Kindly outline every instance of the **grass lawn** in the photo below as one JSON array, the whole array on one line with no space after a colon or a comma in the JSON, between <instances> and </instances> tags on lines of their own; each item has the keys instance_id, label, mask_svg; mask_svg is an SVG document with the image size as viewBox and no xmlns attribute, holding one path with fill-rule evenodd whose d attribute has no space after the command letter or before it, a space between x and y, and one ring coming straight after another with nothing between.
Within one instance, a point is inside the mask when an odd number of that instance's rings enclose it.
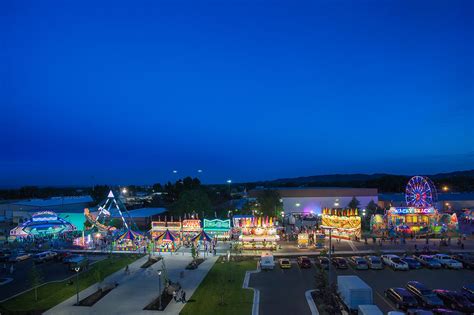
<instances>
[{"instance_id":1,"label":"grass lawn","mask_svg":"<svg viewBox=\"0 0 474 315\"><path fill-rule=\"evenodd\" d=\"M35 301L34 289L5 302L0 305L0 313L11 313L15 312L24 313L40 313L60 303L70 297L76 294L76 283L72 285L68 284L69 280L52 283L44 285L38 288L38 301ZM97 282L96 269L100 269L103 277L105 277L119 270L139 258L141 256L129 255L120 255L105 259L94 264L86 271L79 274L79 291L83 290Z\"/></svg>"},{"instance_id":2,"label":"grass lawn","mask_svg":"<svg viewBox=\"0 0 474 315\"><path fill-rule=\"evenodd\" d=\"M204 314L223 314L228 315L239 314L251 314L253 299L253 290L242 288L243 280L245 276L245 272L249 270L255 270L257 265L255 260L247 260L239 262L222 263L220 258L208 273L203 281L180 313L181 315ZM220 305L222 300L224 300L224 305Z\"/></svg>"}]
</instances>

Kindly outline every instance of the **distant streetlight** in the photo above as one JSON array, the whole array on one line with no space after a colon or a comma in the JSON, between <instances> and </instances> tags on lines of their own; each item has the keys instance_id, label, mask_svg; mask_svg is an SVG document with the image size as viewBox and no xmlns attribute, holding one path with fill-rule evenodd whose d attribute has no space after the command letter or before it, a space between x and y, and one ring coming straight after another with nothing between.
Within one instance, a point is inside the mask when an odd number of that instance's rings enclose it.
<instances>
[{"instance_id":1,"label":"distant streetlight","mask_svg":"<svg viewBox=\"0 0 474 315\"><path fill-rule=\"evenodd\" d=\"M204 172L200 169L197 170L198 173L201 173Z\"/></svg>"},{"instance_id":2,"label":"distant streetlight","mask_svg":"<svg viewBox=\"0 0 474 315\"><path fill-rule=\"evenodd\" d=\"M229 186L229 195L231 195L231 185L232 181L233 180L229 179L225 182L227 182Z\"/></svg>"},{"instance_id":3,"label":"distant streetlight","mask_svg":"<svg viewBox=\"0 0 474 315\"><path fill-rule=\"evenodd\" d=\"M229 178L227 181L228 184L231 184L232 182L231 178L230 180Z\"/></svg>"},{"instance_id":4,"label":"distant streetlight","mask_svg":"<svg viewBox=\"0 0 474 315\"><path fill-rule=\"evenodd\" d=\"M442 187L442 190L445 192L449 191L449 187L445 185L445 186Z\"/></svg>"},{"instance_id":5,"label":"distant streetlight","mask_svg":"<svg viewBox=\"0 0 474 315\"><path fill-rule=\"evenodd\" d=\"M127 188L123 188L122 190L122 194L126 194L128 192Z\"/></svg>"},{"instance_id":6,"label":"distant streetlight","mask_svg":"<svg viewBox=\"0 0 474 315\"><path fill-rule=\"evenodd\" d=\"M296 207L300 207L301 204L300 203L296 203L295 205Z\"/></svg>"},{"instance_id":7,"label":"distant streetlight","mask_svg":"<svg viewBox=\"0 0 474 315\"><path fill-rule=\"evenodd\" d=\"M179 172L176 170L171 171L175 174L177 174Z\"/></svg>"}]
</instances>

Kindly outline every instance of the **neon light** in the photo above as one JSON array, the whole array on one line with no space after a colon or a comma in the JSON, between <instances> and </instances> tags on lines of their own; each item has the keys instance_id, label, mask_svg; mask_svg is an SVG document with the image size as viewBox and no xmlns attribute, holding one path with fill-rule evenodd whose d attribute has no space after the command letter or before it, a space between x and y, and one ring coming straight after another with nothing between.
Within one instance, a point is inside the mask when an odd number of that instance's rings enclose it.
<instances>
[{"instance_id":1,"label":"neon light","mask_svg":"<svg viewBox=\"0 0 474 315\"><path fill-rule=\"evenodd\" d=\"M225 220L221 220L217 219L212 220L204 219L204 229L214 229L219 230L230 229L230 221L229 219Z\"/></svg>"},{"instance_id":2,"label":"neon light","mask_svg":"<svg viewBox=\"0 0 474 315\"><path fill-rule=\"evenodd\" d=\"M391 214L399 214L403 215L408 214L435 214L436 212L434 208L433 207L425 208L404 207L403 207L391 207L389 211L390 211Z\"/></svg>"}]
</instances>

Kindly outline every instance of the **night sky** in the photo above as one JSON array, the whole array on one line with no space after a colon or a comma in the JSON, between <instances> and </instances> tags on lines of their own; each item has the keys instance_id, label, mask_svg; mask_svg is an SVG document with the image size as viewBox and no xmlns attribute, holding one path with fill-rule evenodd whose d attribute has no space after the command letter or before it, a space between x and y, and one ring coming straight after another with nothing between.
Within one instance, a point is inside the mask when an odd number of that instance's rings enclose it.
<instances>
[{"instance_id":1,"label":"night sky","mask_svg":"<svg viewBox=\"0 0 474 315\"><path fill-rule=\"evenodd\" d=\"M205 183L224 183L229 177L235 182L334 173L382 172L403 174L430 173L474 168L474 1L286 1L124 1L52 1L1 1L0 6L0 105L0 186L100 184L144 184L176 179L183 176L199 176Z\"/></svg>"}]
</instances>

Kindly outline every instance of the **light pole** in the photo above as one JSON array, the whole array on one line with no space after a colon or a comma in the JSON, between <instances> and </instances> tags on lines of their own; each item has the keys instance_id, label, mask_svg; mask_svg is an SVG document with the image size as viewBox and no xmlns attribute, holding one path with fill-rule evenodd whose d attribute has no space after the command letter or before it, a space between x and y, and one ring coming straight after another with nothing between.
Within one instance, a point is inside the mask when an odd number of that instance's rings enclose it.
<instances>
[{"instance_id":1,"label":"light pole","mask_svg":"<svg viewBox=\"0 0 474 315\"><path fill-rule=\"evenodd\" d=\"M229 195L231 195L231 185L232 181L233 180L229 179L225 182L227 182L229 186Z\"/></svg>"},{"instance_id":2,"label":"light pole","mask_svg":"<svg viewBox=\"0 0 474 315\"><path fill-rule=\"evenodd\" d=\"M162 308L162 299L161 295L162 297L161 290L161 278L162 270L158 270L158 274L159 280L158 278L159 286L159 309L161 312Z\"/></svg>"},{"instance_id":3,"label":"light pole","mask_svg":"<svg viewBox=\"0 0 474 315\"><path fill-rule=\"evenodd\" d=\"M325 226L321 226L321 228L328 230L329 230L329 252L328 257L329 261L328 268L328 280L330 286L332 281L331 274L331 267L332 263L331 259L332 245L332 231L334 228L335 227Z\"/></svg>"},{"instance_id":4,"label":"light pole","mask_svg":"<svg viewBox=\"0 0 474 315\"><path fill-rule=\"evenodd\" d=\"M76 273L76 301L77 299L76 305L79 305L79 275L80 267L75 267L74 269Z\"/></svg>"}]
</instances>

